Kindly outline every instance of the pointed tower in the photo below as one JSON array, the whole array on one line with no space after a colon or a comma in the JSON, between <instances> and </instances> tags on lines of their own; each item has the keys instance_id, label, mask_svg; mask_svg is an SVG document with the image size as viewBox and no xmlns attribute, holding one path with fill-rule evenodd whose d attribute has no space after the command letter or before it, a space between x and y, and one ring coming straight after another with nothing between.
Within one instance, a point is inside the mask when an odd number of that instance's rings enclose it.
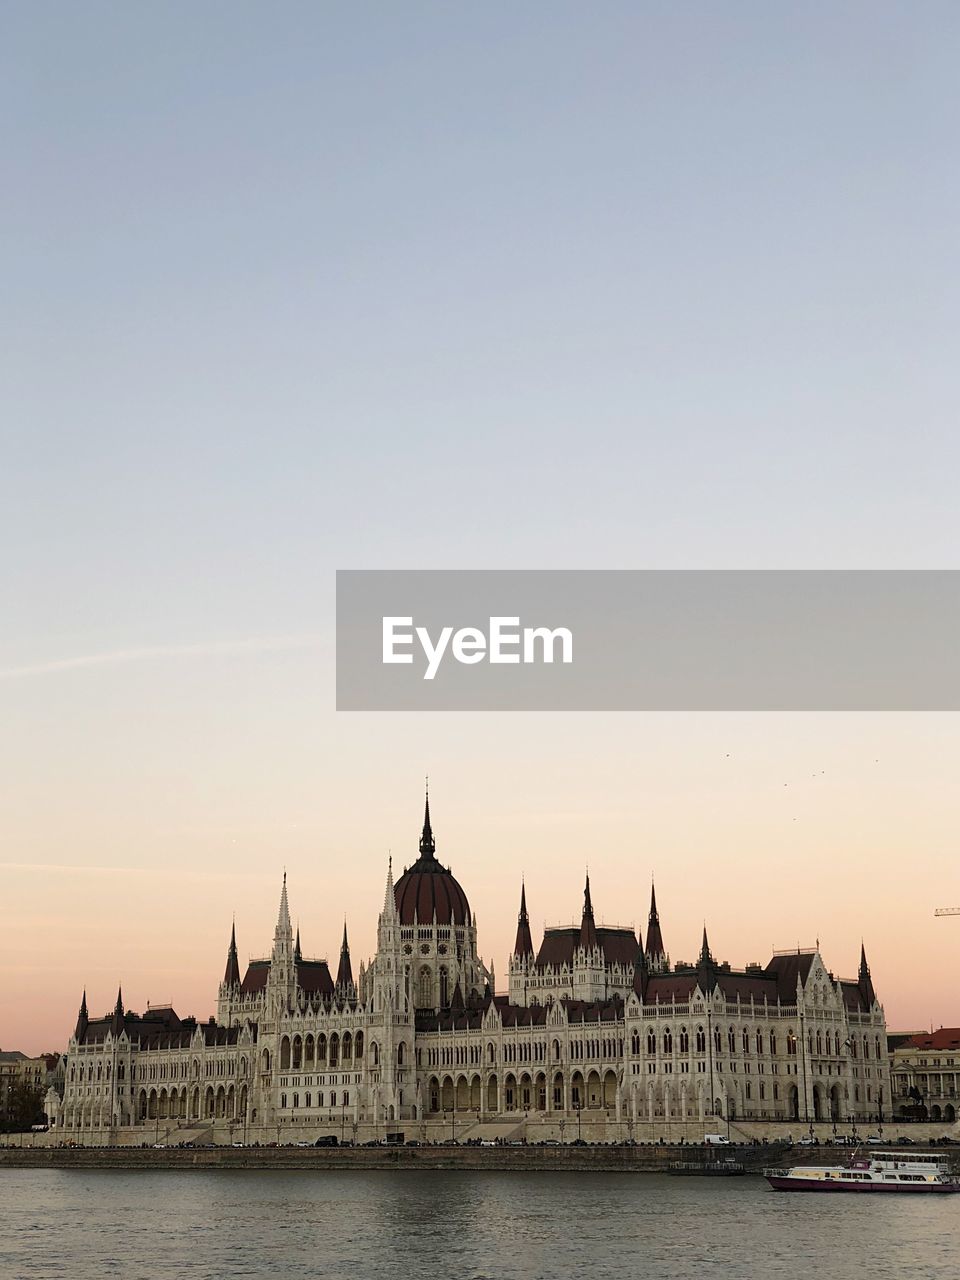
<instances>
[{"instance_id":1,"label":"pointed tower","mask_svg":"<svg viewBox=\"0 0 960 1280\"><path fill-rule=\"evenodd\" d=\"M230 988L239 987L241 983L235 933L235 922L231 930L231 936L223 983L225 987Z\"/></svg>"},{"instance_id":2,"label":"pointed tower","mask_svg":"<svg viewBox=\"0 0 960 1280\"><path fill-rule=\"evenodd\" d=\"M585 883L583 908L579 942L580 947L586 951L591 951L596 948L598 944L590 888L589 873L587 873Z\"/></svg>"},{"instance_id":3,"label":"pointed tower","mask_svg":"<svg viewBox=\"0 0 960 1280\"><path fill-rule=\"evenodd\" d=\"M353 981L351 961L348 941L346 920L344 926L336 985L339 990L344 991L353 986Z\"/></svg>"},{"instance_id":4,"label":"pointed tower","mask_svg":"<svg viewBox=\"0 0 960 1280\"><path fill-rule=\"evenodd\" d=\"M267 985L273 996L274 1007L284 1006L292 1009L296 983L296 971L294 953L294 938L289 911L286 871L284 872L282 888Z\"/></svg>"},{"instance_id":5,"label":"pointed tower","mask_svg":"<svg viewBox=\"0 0 960 1280\"><path fill-rule=\"evenodd\" d=\"M287 876L284 870L281 896L278 914L278 920L275 930L274 951L275 955L278 950L285 948L288 956L292 953L293 935L289 911L287 888Z\"/></svg>"},{"instance_id":6,"label":"pointed tower","mask_svg":"<svg viewBox=\"0 0 960 1280\"><path fill-rule=\"evenodd\" d=\"M78 1043L82 1043L85 1036L89 1021L85 989L84 989L74 1035Z\"/></svg>"},{"instance_id":7,"label":"pointed tower","mask_svg":"<svg viewBox=\"0 0 960 1280\"><path fill-rule=\"evenodd\" d=\"M863 1004L869 1010L876 1000L876 996L865 952L865 947L862 941L860 963L858 977L858 986Z\"/></svg>"},{"instance_id":8,"label":"pointed tower","mask_svg":"<svg viewBox=\"0 0 960 1280\"><path fill-rule=\"evenodd\" d=\"M707 931L704 923L702 935L702 941L700 954L698 960L698 967L707 968L712 967L714 963L708 940Z\"/></svg>"},{"instance_id":9,"label":"pointed tower","mask_svg":"<svg viewBox=\"0 0 960 1280\"><path fill-rule=\"evenodd\" d=\"M124 1023L124 1007L122 997L122 990L118 986L118 994L111 1021L111 1029L115 1037L118 1036L123 1029Z\"/></svg>"},{"instance_id":10,"label":"pointed tower","mask_svg":"<svg viewBox=\"0 0 960 1280\"><path fill-rule=\"evenodd\" d=\"M302 957L299 924L296 931L296 935L294 947L294 962L298 964L302 961Z\"/></svg>"},{"instance_id":11,"label":"pointed tower","mask_svg":"<svg viewBox=\"0 0 960 1280\"><path fill-rule=\"evenodd\" d=\"M669 966L669 961L663 943L655 893L655 886L652 882L651 889L651 900L648 918L648 925L644 952L647 968L652 972L664 972Z\"/></svg>"},{"instance_id":12,"label":"pointed tower","mask_svg":"<svg viewBox=\"0 0 960 1280\"><path fill-rule=\"evenodd\" d=\"M534 953L525 896L525 884L522 884L520 906L517 931L513 955L519 958L532 957Z\"/></svg>"},{"instance_id":13,"label":"pointed tower","mask_svg":"<svg viewBox=\"0 0 960 1280\"><path fill-rule=\"evenodd\" d=\"M429 861L435 861L435 841L430 820L429 795L427 791L425 798L424 822L419 845L419 851L422 859Z\"/></svg>"}]
</instances>

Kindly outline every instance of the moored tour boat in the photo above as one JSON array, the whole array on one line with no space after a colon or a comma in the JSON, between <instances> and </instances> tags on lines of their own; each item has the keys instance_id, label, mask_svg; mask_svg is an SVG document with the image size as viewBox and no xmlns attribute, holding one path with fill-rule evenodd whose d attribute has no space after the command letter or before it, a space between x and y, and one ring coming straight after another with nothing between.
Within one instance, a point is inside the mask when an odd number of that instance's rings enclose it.
<instances>
[{"instance_id":1,"label":"moored tour boat","mask_svg":"<svg viewBox=\"0 0 960 1280\"><path fill-rule=\"evenodd\" d=\"M830 1166L797 1166L787 1169L767 1169L764 1174L771 1186L777 1191L864 1192L889 1192L938 1194L960 1192L960 1182L953 1177L946 1161L937 1156L920 1154L905 1156L900 1152L857 1153L846 1165Z\"/></svg>"}]
</instances>

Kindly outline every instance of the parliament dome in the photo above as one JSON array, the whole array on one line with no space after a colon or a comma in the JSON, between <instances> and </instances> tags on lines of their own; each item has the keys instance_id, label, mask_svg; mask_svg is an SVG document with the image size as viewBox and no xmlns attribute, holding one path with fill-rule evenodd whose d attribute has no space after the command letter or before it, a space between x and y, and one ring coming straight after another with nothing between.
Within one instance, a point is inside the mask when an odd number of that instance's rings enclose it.
<instances>
[{"instance_id":1,"label":"parliament dome","mask_svg":"<svg viewBox=\"0 0 960 1280\"><path fill-rule=\"evenodd\" d=\"M401 925L432 924L435 916L437 924L469 925L471 921L470 907L464 891L449 869L441 865L435 855L435 842L430 822L429 801L428 797L425 804L424 823L419 845L419 859L401 875L394 888L396 905Z\"/></svg>"}]
</instances>

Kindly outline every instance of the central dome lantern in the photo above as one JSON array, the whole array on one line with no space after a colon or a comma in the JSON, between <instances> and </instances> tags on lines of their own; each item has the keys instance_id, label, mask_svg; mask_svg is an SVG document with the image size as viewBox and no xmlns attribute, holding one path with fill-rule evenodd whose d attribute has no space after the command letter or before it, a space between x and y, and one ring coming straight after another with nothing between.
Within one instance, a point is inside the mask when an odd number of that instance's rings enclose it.
<instances>
[{"instance_id":1,"label":"central dome lantern","mask_svg":"<svg viewBox=\"0 0 960 1280\"><path fill-rule=\"evenodd\" d=\"M430 819L428 794L425 801L424 823L419 844L419 858L397 881L394 889L396 905L401 925L432 924L434 920L440 925L471 925L470 907L463 889L448 868L441 865L435 854L435 842Z\"/></svg>"}]
</instances>

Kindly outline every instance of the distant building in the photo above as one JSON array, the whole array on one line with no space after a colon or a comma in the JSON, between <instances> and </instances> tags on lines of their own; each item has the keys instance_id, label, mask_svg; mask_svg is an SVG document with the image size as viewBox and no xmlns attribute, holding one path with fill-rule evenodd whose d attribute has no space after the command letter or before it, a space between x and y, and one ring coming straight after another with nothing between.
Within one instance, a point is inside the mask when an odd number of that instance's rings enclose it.
<instances>
[{"instance_id":1,"label":"distant building","mask_svg":"<svg viewBox=\"0 0 960 1280\"><path fill-rule=\"evenodd\" d=\"M889 1036L891 1082L895 1117L927 1119L933 1122L954 1123L957 1118L957 1091L960 1080L960 1028L941 1028L937 1031Z\"/></svg>"},{"instance_id":2,"label":"distant building","mask_svg":"<svg viewBox=\"0 0 960 1280\"><path fill-rule=\"evenodd\" d=\"M280 1126L299 1126L296 1134L402 1122L478 1124L505 1116L568 1124L590 1119L629 1126L745 1120L800 1123L881 1119L890 1112L885 1021L862 947L857 978L837 979L815 949L776 952L768 962L736 970L714 959L705 928L695 963L672 964L665 946L655 894L651 896L645 943L633 928L596 924L588 878L579 925L550 927L534 947L524 886L506 993L496 994L494 974L479 957L477 921L462 886L439 860L427 802L417 860L395 881L388 870L374 959L354 976L345 927L335 977L325 959L307 959L291 926L285 876L271 953L241 969L232 931L214 1020L182 1019L169 1007L127 1012L120 993L111 1014L90 1019L85 995L68 1049L62 1100L51 1100L58 1126L88 1140L106 1140L109 1129L211 1122L259 1126L279 1136Z\"/></svg>"},{"instance_id":3,"label":"distant building","mask_svg":"<svg viewBox=\"0 0 960 1280\"><path fill-rule=\"evenodd\" d=\"M42 1099L50 1087L59 1084L61 1093L63 1077L60 1068L60 1054L47 1054L31 1057L20 1051L0 1051L0 1124L9 1121L11 1091L17 1086L25 1086L38 1092Z\"/></svg>"}]
</instances>

